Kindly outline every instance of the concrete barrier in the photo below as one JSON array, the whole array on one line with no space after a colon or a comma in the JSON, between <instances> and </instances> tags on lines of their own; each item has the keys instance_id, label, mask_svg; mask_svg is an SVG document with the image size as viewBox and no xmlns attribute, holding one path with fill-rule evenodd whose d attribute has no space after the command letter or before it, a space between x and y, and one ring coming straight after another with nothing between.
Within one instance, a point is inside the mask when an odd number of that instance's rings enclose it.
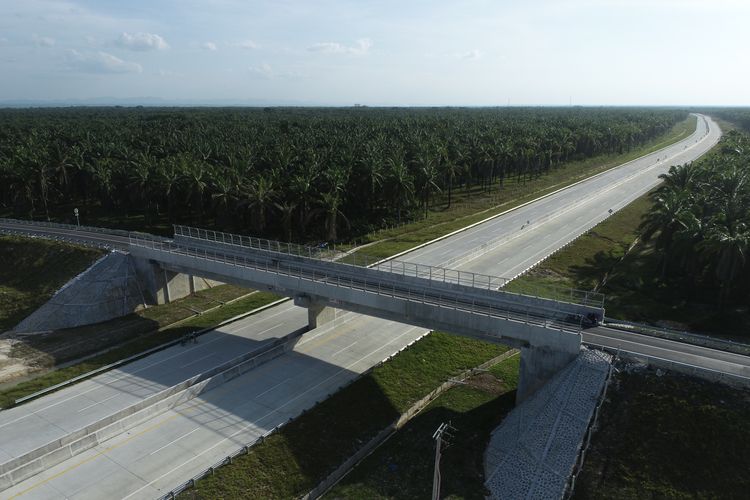
<instances>
[{"instance_id":1,"label":"concrete barrier","mask_svg":"<svg viewBox=\"0 0 750 500\"><path fill-rule=\"evenodd\" d=\"M186 402L281 355L293 346L297 339L306 329L300 329L285 336L184 381L165 389L121 410L16 458L0 465L0 492L30 477L96 446L161 413Z\"/></svg>"}]
</instances>

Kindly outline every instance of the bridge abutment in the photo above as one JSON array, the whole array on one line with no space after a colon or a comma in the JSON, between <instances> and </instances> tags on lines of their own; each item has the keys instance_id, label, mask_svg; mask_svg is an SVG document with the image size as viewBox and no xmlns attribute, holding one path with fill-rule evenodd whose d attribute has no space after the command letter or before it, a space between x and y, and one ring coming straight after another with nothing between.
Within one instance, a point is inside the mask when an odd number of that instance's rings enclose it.
<instances>
[{"instance_id":1,"label":"bridge abutment","mask_svg":"<svg viewBox=\"0 0 750 500\"><path fill-rule=\"evenodd\" d=\"M151 260L131 256L137 274L143 290L145 302L158 305L165 304L193 293L222 284L221 282L207 279L184 273L172 271Z\"/></svg>"},{"instance_id":2,"label":"bridge abutment","mask_svg":"<svg viewBox=\"0 0 750 500\"><path fill-rule=\"evenodd\" d=\"M518 388L516 398L516 404L519 404L539 389L557 373L563 369L577 357L580 351L580 335L577 342L570 342L565 345L558 345L553 348L546 346L531 346L521 348Z\"/></svg>"}]
</instances>

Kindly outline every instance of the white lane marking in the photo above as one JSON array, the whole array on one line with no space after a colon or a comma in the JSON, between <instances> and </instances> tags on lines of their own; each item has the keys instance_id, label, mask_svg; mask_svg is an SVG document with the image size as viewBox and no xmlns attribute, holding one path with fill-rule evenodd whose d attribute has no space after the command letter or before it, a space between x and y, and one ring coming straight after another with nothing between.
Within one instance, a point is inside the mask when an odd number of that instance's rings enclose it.
<instances>
[{"instance_id":1,"label":"white lane marking","mask_svg":"<svg viewBox=\"0 0 750 500\"><path fill-rule=\"evenodd\" d=\"M288 378L274 385L268 389L259 394L257 394L253 399L261 397L271 391L292 379Z\"/></svg>"},{"instance_id":2,"label":"white lane marking","mask_svg":"<svg viewBox=\"0 0 750 500\"><path fill-rule=\"evenodd\" d=\"M333 353L331 357L334 357L358 343L358 340L355 341L345 347L342 348Z\"/></svg>"},{"instance_id":3,"label":"white lane marking","mask_svg":"<svg viewBox=\"0 0 750 500\"><path fill-rule=\"evenodd\" d=\"M287 314L292 308L292 306L288 306L283 308L283 310L269 316L260 319L260 317L258 322L270 320L271 319L282 314ZM232 334L240 332L246 329L258 325L251 323L236 329L228 329L226 333L232 333ZM264 333L263 331L259 333Z\"/></svg>"},{"instance_id":4,"label":"white lane marking","mask_svg":"<svg viewBox=\"0 0 750 500\"><path fill-rule=\"evenodd\" d=\"M182 365L181 368L184 368L203 360L210 357L215 356L215 353L210 353L193 361L189 363Z\"/></svg>"},{"instance_id":5,"label":"white lane marking","mask_svg":"<svg viewBox=\"0 0 750 500\"><path fill-rule=\"evenodd\" d=\"M154 451L149 454L151 456L159 452L180 440L197 431L201 428L199 426L191 431L188 432L170 442Z\"/></svg>"},{"instance_id":6,"label":"white lane marking","mask_svg":"<svg viewBox=\"0 0 750 500\"><path fill-rule=\"evenodd\" d=\"M605 339L612 343L619 343L632 344L638 346L645 346L652 349L674 353L691 358L706 359L719 363L723 363L747 369L747 366L728 361L721 360L700 355L689 353L682 351L655 346L648 344L642 344L637 342L616 338L607 337L607 336L595 333L585 332L584 334L587 336L597 337ZM673 359L665 359L667 360L682 364L690 364L680 361L676 361ZM650 356L652 355L642 352L635 352L646 356ZM698 365L690 365L694 367ZM612 347L610 346L605 346L606 347Z\"/></svg>"},{"instance_id":7,"label":"white lane marking","mask_svg":"<svg viewBox=\"0 0 750 500\"><path fill-rule=\"evenodd\" d=\"M703 370L726 374L735 377L750 379L750 377L735 373L718 370L714 368L710 368L681 361L676 361L673 359L665 358L636 351L630 351L617 347L621 352L625 352L637 355L669 362L681 365L697 368ZM585 341L589 344L602 347L613 348L611 345L599 344L593 342ZM617 339L618 342L622 342L638 344L633 342ZM723 363L734 364L733 362L720 361ZM686 354L679 351L673 351L682 354ZM700 356L691 355L691 356L700 358ZM735 365L744 368L746 368L742 365ZM601 336L602 335L590 334L591 335ZM669 349L661 349L663 350L670 351ZM715 361L713 358L708 358Z\"/></svg>"},{"instance_id":8,"label":"white lane marking","mask_svg":"<svg viewBox=\"0 0 750 500\"><path fill-rule=\"evenodd\" d=\"M355 361L342 368L330 376L326 378L274 409L268 412L264 415L250 424L245 425L220 441L200 452L184 462L142 486L122 499L126 500L138 494L145 489L188 464L235 437L237 435L252 427L259 427L259 423L269 416L295 401L346 370L370 356L384 347L384 346L367 354ZM419 327L412 327L403 334L398 336L394 341L406 335ZM391 343L390 341L386 346Z\"/></svg>"},{"instance_id":9,"label":"white lane marking","mask_svg":"<svg viewBox=\"0 0 750 500\"><path fill-rule=\"evenodd\" d=\"M132 376L154 366L159 365L171 359L187 354L193 350L204 347L209 344L222 340L231 340L226 334L217 336L217 338L202 342L198 345L185 349L180 352L164 358L160 358L159 360L128 373L126 373L106 383L97 381L91 378L91 382L95 384L94 387L28 413L6 423L0 424L0 428L12 424L59 405L98 389L107 388L112 388L119 391L119 389L110 386L115 383ZM280 323L259 333L258 335L265 333L285 323Z\"/></svg>"},{"instance_id":10,"label":"white lane marking","mask_svg":"<svg viewBox=\"0 0 750 500\"><path fill-rule=\"evenodd\" d=\"M84 411L95 406L103 403L116 397L120 395L119 393L114 395L97 402L85 407L78 410L79 413Z\"/></svg>"}]
</instances>

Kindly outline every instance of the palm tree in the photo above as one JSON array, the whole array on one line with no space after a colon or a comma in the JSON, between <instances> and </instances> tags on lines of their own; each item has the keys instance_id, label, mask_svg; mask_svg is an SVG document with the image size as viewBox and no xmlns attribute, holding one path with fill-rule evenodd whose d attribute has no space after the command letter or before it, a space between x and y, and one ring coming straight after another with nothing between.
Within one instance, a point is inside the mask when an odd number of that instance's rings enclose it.
<instances>
[{"instance_id":1,"label":"palm tree","mask_svg":"<svg viewBox=\"0 0 750 500\"><path fill-rule=\"evenodd\" d=\"M415 166L417 170L417 175L424 213L426 218L428 211L430 202L430 198L433 191L441 191L438 183L439 177L439 173L435 163L433 152L423 149L418 152L418 154L414 161Z\"/></svg>"},{"instance_id":2,"label":"palm tree","mask_svg":"<svg viewBox=\"0 0 750 500\"><path fill-rule=\"evenodd\" d=\"M294 213L297 207L297 202L295 201L283 200L285 201L273 203L281 216L283 232L285 238L287 242L292 242L292 221Z\"/></svg>"},{"instance_id":3,"label":"palm tree","mask_svg":"<svg viewBox=\"0 0 750 500\"><path fill-rule=\"evenodd\" d=\"M211 177L212 191L211 198L214 202L214 210L218 224L222 227L228 226L231 209L236 203L238 199L238 182L234 174L231 170L223 169L217 169Z\"/></svg>"},{"instance_id":4,"label":"palm tree","mask_svg":"<svg viewBox=\"0 0 750 500\"><path fill-rule=\"evenodd\" d=\"M400 224L401 221L401 214L403 206L410 203L413 192L413 180L406 164L404 160L402 152L396 152L388 159L389 177L389 183L393 190L393 198L395 202L397 210L397 219Z\"/></svg>"},{"instance_id":5,"label":"palm tree","mask_svg":"<svg viewBox=\"0 0 750 500\"><path fill-rule=\"evenodd\" d=\"M291 189L298 201L298 234L304 239L307 227L313 215L312 207L317 198L317 187L316 182L320 176L318 163L315 159L315 154L312 153L312 161L303 165L300 169L297 170L291 180L290 185Z\"/></svg>"},{"instance_id":6,"label":"palm tree","mask_svg":"<svg viewBox=\"0 0 750 500\"><path fill-rule=\"evenodd\" d=\"M747 261L747 255L750 244L750 229L745 221L722 222L718 222L710 226L707 232L707 238L702 242L701 249L707 257L714 260L715 274L721 285L719 304L723 309L730 295L732 285L740 275Z\"/></svg>"},{"instance_id":7,"label":"palm tree","mask_svg":"<svg viewBox=\"0 0 750 500\"><path fill-rule=\"evenodd\" d=\"M649 241L656 235L655 246L662 252L660 265L662 279L666 276L672 254L673 238L678 231L686 229L694 224L695 216L689 211L690 199L688 194L684 191L669 190L658 191L654 198L654 208L645 215L639 228L643 241Z\"/></svg>"},{"instance_id":8,"label":"palm tree","mask_svg":"<svg viewBox=\"0 0 750 500\"><path fill-rule=\"evenodd\" d=\"M262 234L266 226L266 213L268 208L272 206L277 195L277 191L270 174L262 174L258 173L253 178L243 189L243 195L246 200L246 204L250 207L252 214L251 219L253 228L258 234Z\"/></svg>"},{"instance_id":9,"label":"palm tree","mask_svg":"<svg viewBox=\"0 0 750 500\"><path fill-rule=\"evenodd\" d=\"M325 178L329 186L329 190L320 195L320 202L325 215L324 220L324 224L329 241L337 241L337 229L339 217L345 221L348 227L350 225L348 219L341 209L344 202L343 195L346 189L350 171L350 168L341 164L333 164L325 173Z\"/></svg>"},{"instance_id":10,"label":"palm tree","mask_svg":"<svg viewBox=\"0 0 750 500\"><path fill-rule=\"evenodd\" d=\"M439 149L440 166L443 175L446 180L448 193L447 208L451 208L453 184L461 170L461 168L459 164L451 158L450 152L447 146L441 145Z\"/></svg>"}]
</instances>

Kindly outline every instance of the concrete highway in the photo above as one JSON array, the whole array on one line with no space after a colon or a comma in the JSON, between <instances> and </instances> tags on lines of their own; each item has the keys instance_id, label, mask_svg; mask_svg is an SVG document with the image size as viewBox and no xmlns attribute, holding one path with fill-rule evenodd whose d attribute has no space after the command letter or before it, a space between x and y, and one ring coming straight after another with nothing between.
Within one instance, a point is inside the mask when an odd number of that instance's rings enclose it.
<instances>
[{"instance_id":1,"label":"concrete highway","mask_svg":"<svg viewBox=\"0 0 750 500\"><path fill-rule=\"evenodd\" d=\"M305 334L293 351L169 411L163 413L96 448L76 456L1 493L0 498L152 498L165 493L259 435L294 416L425 333L419 328L344 312L334 323ZM476 247L506 235L511 241L453 267L511 277L576 237L625 201L648 188L668 165L695 158L710 147L719 136L718 126L700 117L696 134L672 147L606 173L406 255L400 259L435 265L464 259ZM139 399L304 326L307 312L286 303L201 337L197 345L177 346L116 370L14 409L0 412L0 461L4 461L56 435L72 430ZM585 333L585 341L738 374L750 375L748 357L598 327Z\"/></svg>"}]
</instances>

